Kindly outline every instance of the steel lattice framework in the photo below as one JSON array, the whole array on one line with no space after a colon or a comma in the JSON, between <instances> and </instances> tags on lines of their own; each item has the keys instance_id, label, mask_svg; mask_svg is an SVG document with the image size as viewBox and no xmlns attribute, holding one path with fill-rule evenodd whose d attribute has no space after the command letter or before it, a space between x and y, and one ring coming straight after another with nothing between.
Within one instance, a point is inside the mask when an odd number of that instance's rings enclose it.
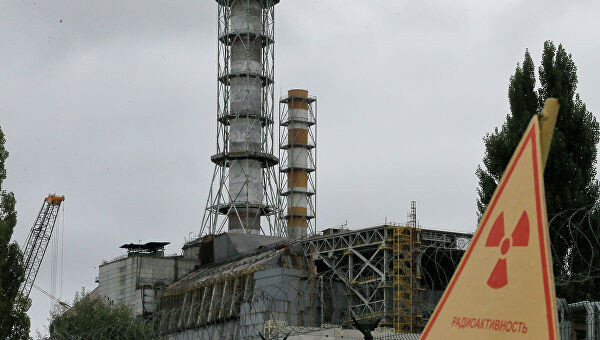
<instances>
[{"instance_id":1,"label":"steel lattice framework","mask_svg":"<svg viewBox=\"0 0 600 340\"><path fill-rule=\"evenodd\" d=\"M44 257L48 244L50 241L56 220L61 204L64 200L64 196L49 195L44 201L37 217L26 241L23 253L24 257L25 279L21 285L19 291L24 297L28 297Z\"/></svg>"},{"instance_id":2,"label":"steel lattice framework","mask_svg":"<svg viewBox=\"0 0 600 340\"><path fill-rule=\"evenodd\" d=\"M416 332L424 325L451 277L472 235L467 233L421 229L408 223L406 224L390 224L350 231L342 230L303 241L304 256L314 262L313 270L325 283L322 293L325 297L324 315L326 323L342 323L351 324L351 315L358 319L382 318L381 326L393 327L399 332ZM344 299L340 296L339 291L343 292ZM338 320L329 320L330 316Z\"/></svg>"},{"instance_id":3,"label":"steel lattice framework","mask_svg":"<svg viewBox=\"0 0 600 340\"><path fill-rule=\"evenodd\" d=\"M279 226L277 196L277 177L274 170L279 160L274 154L274 132L273 123L274 101L274 6L279 0L218 0L218 45L217 128L216 153L210 158L215 165L204 214L200 234L215 234L224 231L226 222L230 231L256 234L260 233L280 236L284 233Z\"/></svg>"}]
</instances>

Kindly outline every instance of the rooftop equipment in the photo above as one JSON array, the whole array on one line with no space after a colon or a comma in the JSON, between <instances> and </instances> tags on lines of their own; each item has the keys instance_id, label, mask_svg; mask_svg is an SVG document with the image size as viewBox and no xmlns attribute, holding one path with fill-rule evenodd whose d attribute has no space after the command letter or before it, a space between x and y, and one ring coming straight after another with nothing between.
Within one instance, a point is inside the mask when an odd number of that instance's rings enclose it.
<instances>
[{"instance_id":1,"label":"rooftop equipment","mask_svg":"<svg viewBox=\"0 0 600 340\"><path fill-rule=\"evenodd\" d=\"M166 245L170 244L170 242L148 242L144 244L137 244L131 243L122 245L120 248L127 249L129 255L131 253L150 254L156 254L164 251Z\"/></svg>"}]
</instances>

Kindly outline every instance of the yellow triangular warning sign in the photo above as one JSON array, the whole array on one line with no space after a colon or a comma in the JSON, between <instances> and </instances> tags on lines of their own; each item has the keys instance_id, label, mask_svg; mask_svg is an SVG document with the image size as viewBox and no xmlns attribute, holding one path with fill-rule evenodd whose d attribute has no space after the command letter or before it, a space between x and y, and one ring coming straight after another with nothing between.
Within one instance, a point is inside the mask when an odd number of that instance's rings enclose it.
<instances>
[{"instance_id":1,"label":"yellow triangular warning sign","mask_svg":"<svg viewBox=\"0 0 600 340\"><path fill-rule=\"evenodd\" d=\"M421 340L454 339L559 339L556 305L544 191L542 158L538 117L534 116L512 157L468 248L421 336Z\"/></svg>"}]
</instances>

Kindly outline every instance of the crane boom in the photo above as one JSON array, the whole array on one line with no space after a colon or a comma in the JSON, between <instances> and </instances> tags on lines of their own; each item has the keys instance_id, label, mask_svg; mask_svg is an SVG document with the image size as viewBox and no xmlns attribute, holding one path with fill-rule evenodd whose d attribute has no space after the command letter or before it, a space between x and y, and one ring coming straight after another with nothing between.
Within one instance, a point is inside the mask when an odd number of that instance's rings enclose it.
<instances>
[{"instance_id":1,"label":"crane boom","mask_svg":"<svg viewBox=\"0 0 600 340\"><path fill-rule=\"evenodd\" d=\"M41 208L27 239L23 253L24 257L25 278L19 290L24 297L28 297L31 290L40 267L52 234L61 203L65 200L64 196L59 196L50 194L44 200Z\"/></svg>"},{"instance_id":2,"label":"crane boom","mask_svg":"<svg viewBox=\"0 0 600 340\"><path fill-rule=\"evenodd\" d=\"M35 284L33 284L34 289L35 288L53 300L66 309L72 308L71 307L69 304L62 301Z\"/></svg>"}]
</instances>

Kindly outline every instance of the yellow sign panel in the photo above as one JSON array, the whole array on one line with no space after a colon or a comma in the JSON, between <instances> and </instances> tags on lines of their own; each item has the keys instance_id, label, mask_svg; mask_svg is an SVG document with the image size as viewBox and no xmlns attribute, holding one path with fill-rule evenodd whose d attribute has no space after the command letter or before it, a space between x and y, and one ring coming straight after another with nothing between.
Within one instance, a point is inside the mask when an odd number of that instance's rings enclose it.
<instances>
[{"instance_id":1,"label":"yellow sign panel","mask_svg":"<svg viewBox=\"0 0 600 340\"><path fill-rule=\"evenodd\" d=\"M421 336L421 340L455 339L559 339L556 305L543 182L543 170L538 117L534 116L511 159L470 244Z\"/></svg>"}]
</instances>

